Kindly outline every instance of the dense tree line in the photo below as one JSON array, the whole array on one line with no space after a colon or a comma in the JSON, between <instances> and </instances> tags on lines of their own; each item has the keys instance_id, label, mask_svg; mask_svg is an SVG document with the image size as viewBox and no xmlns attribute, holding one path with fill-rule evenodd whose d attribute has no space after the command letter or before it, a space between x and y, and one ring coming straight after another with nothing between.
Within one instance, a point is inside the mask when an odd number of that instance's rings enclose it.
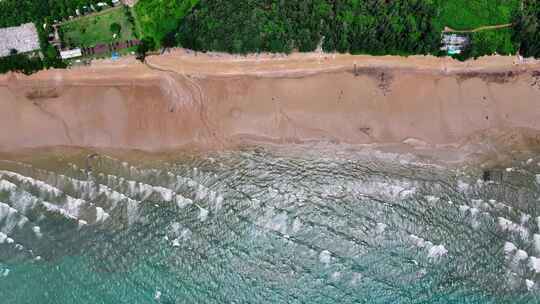
<instances>
[{"instance_id":1,"label":"dense tree line","mask_svg":"<svg viewBox=\"0 0 540 304\"><path fill-rule=\"evenodd\" d=\"M184 8L176 15L184 17L177 29L173 29L173 23L160 23L168 26L155 25L153 30L144 32L153 37L155 41L167 46L176 44L188 48L204 51L221 51L235 53L242 53L267 51L271 52L312 51L322 42L322 48L326 51L332 51L379 55L394 54L402 55L417 54L444 55L440 50L442 7L440 1L427 0L227 0L174 0L174 6ZM510 55L516 53L519 48L525 56L540 56L540 1L524 0L524 11L518 10L507 13L517 14L514 30L510 32L506 29L486 31L470 34L471 42L465 52L457 57L463 59L495 54ZM138 4L141 12L149 9L158 20L172 16L160 11L166 9L157 5L160 0L140 0ZM187 14L183 11L194 4L198 3ZM502 8L513 7L509 5Z\"/></svg>"},{"instance_id":2,"label":"dense tree line","mask_svg":"<svg viewBox=\"0 0 540 304\"><path fill-rule=\"evenodd\" d=\"M201 0L184 19L178 31L178 40L183 46L199 50L213 50L240 53L267 51L273 52L312 51L322 41L324 50L357 53L382 54L424 54L430 52L437 52L441 35L433 28L432 21L436 14L436 9L431 0L396 0L392 1L380 0L286 0Z\"/></svg>"},{"instance_id":3,"label":"dense tree line","mask_svg":"<svg viewBox=\"0 0 540 304\"><path fill-rule=\"evenodd\" d=\"M456 56L457 59L464 60L471 58L476 58L487 55L515 55L517 51L516 43L512 40L511 29L505 28L506 29L489 30L468 34L470 40L470 44L461 55Z\"/></svg>"},{"instance_id":4,"label":"dense tree line","mask_svg":"<svg viewBox=\"0 0 540 304\"><path fill-rule=\"evenodd\" d=\"M325 50L337 50L341 52L364 53L380 55L387 54L418 54L437 53L439 48L440 34L433 25L437 12L436 6L429 0L398 0L394 1L376 0L355 1L346 0L342 1L333 1L334 5L335 17L331 21L329 31L326 31Z\"/></svg>"},{"instance_id":5,"label":"dense tree line","mask_svg":"<svg viewBox=\"0 0 540 304\"><path fill-rule=\"evenodd\" d=\"M92 4L97 9L96 3L105 2L112 6L112 0L2 0L0 3L0 27L17 26L24 23L35 22L37 26L39 22L52 22L55 20L59 21L66 19L70 16L76 16L76 10L81 9L85 6L89 8Z\"/></svg>"},{"instance_id":6,"label":"dense tree line","mask_svg":"<svg viewBox=\"0 0 540 304\"><path fill-rule=\"evenodd\" d=\"M168 47L178 45L200 51L219 51L235 53L262 52L272 52L313 51L319 46L329 53L334 51L378 55L440 54L441 25L434 25L441 12L439 1L429 0L206 0L139 0L135 8L136 16L142 28L144 42L137 52L144 61L144 54L160 46ZM0 0L0 27L16 26L28 22L34 22L39 32L43 59L16 54L1 61L2 71L9 67L26 72L42 67L63 67L63 62L58 59L57 52L46 40L51 30L50 24L55 20L63 20L76 15L75 11L85 6L89 7L103 1L112 5L112 0ZM471 44L459 58L464 59L492 54L513 54L518 48L524 56L540 57L540 2L536 0L523 0L523 10L517 10L511 35L507 30L476 33L471 35ZM135 18L126 10L129 19L134 24ZM22 60L18 66L13 60Z\"/></svg>"},{"instance_id":7,"label":"dense tree line","mask_svg":"<svg viewBox=\"0 0 540 304\"><path fill-rule=\"evenodd\" d=\"M523 9L519 11L514 20L513 38L514 42L519 46L519 50L522 55L526 57L533 57L540 58L540 2L537 0L523 0Z\"/></svg>"},{"instance_id":8,"label":"dense tree line","mask_svg":"<svg viewBox=\"0 0 540 304\"><path fill-rule=\"evenodd\" d=\"M10 56L0 58L0 74L5 73L11 71L15 71L27 74L31 74L44 68L43 61L38 57L30 57L26 55L22 54L17 54L14 50Z\"/></svg>"},{"instance_id":9,"label":"dense tree line","mask_svg":"<svg viewBox=\"0 0 540 304\"><path fill-rule=\"evenodd\" d=\"M135 7L136 14L141 25L142 31L148 38L152 38L158 45L163 40L168 33L175 31L183 17L191 10L193 6L199 2L199 0L169 0L165 1L161 0L144 0L138 2Z\"/></svg>"}]
</instances>

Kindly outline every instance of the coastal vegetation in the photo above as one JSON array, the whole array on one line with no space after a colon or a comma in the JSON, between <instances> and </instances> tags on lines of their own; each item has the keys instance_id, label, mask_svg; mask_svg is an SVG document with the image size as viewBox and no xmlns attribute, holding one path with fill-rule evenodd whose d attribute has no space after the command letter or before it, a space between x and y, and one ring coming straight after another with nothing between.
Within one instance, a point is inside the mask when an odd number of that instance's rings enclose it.
<instances>
[{"instance_id":1,"label":"coastal vegetation","mask_svg":"<svg viewBox=\"0 0 540 304\"><path fill-rule=\"evenodd\" d=\"M5 73L11 71L15 71L23 73L28 75L40 70L43 69L44 65L43 61L37 56L30 56L23 54L18 54L14 51L10 56L4 57L0 57L0 74Z\"/></svg>"},{"instance_id":2,"label":"coastal vegetation","mask_svg":"<svg viewBox=\"0 0 540 304\"><path fill-rule=\"evenodd\" d=\"M439 37L432 24L437 12L431 1L392 1L388 2L375 0L354 1L303 0L275 1L257 0L249 1L235 0L223 1L201 0L184 19L178 30L178 41L182 46L204 51L211 50L240 53L268 51L273 52L314 51L321 41L324 50L345 52L375 54L423 54L437 50Z\"/></svg>"},{"instance_id":3,"label":"coastal vegetation","mask_svg":"<svg viewBox=\"0 0 540 304\"><path fill-rule=\"evenodd\" d=\"M512 30L508 28L501 29L481 31L469 34L471 41L470 46L465 49L464 53L460 55L458 59L478 58L478 57L486 55L493 55L497 54L502 55L512 55L517 53L517 44L512 39Z\"/></svg>"},{"instance_id":4,"label":"coastal vegetation","mask_svg":"<svg viewBox=\"0 0 540 304\"><path fill-rule=\"evenodd\" d=\"M355 54L383 55L388 54L408 55L413 54L427 54L444 55L440 50L441 33L447 27L460 31L472 30L480 27L505 24L509 27L519 8L519 0L480 0L434 1L422 0L412 1L346 0L268 1L264 0L242 1L228 1L202 0L186 16L176 32L177 42L185 47L203 51L211 50L238 53L269 51L269 52L314 51L321 41L324 51L349 52ZM516 53L518 43L512 39L512 31L507 28L503 28L462 34L469 36L471 42L465 51L456 57L463 59L485 55L498 54L508 55ZM142 0L138 3L143 3L150 0Z\"/></svg>"},{"instance_id":5,"label":"coastal vegetation","mask_svg":"<svg viewBox=\"0 0 540 304\"><path fill-rule=\"evenodd\" d=\"M516 16L514 21L515 25L515 29L513 33L513 40L519 45L520 53L526 57L533 57L540 58L540 3L536 0L523 0L523 10L520 10Z\"/></svg>"},{"instance_id":6,"label":"coastal vegetation","mask_svg":"<svg viewBox=\"0 0 540 304\"><path fill-rule=\"evenodd\" d=\"M144 0L137 3L135 7L135 11L142 31L147 38L152 38L159 46L167 34L176 30L180 22L183 18L200 0L170 0L166 1L158 0Z\"/></svg>"},{"instance_id":7,"label":"coastal vegetation","mask_svg":"<svg viewBox=\"0 0 540 304\"><path fill-rule=\"evenodd\" d=\"M0 3L0 27L16 26L28 22L34 22L38 25L45 22L48 23L55 21L59 21L66 19L70 16L77 16L76 10L85 7L89 10L91 5L98 9L97 3L104 2L112 6L112 0L2 0Z\"/></svg>"},{"instance_id":8,"label":"coastal vegetation","mask_svg":"<svg viewBox=\"0 0 540 304\"><path fill-rule=\"evenodd\" d=\"M305 52L320 49L329 52L347 52L355 54L388 55L408 55L421 54L446 55L446 51L441 51L441 36L444 30L455 30L461 35L468 36L470 42L462 53L454 56L462 60L493 54L512 55L519 51L525 56L540 57L540 4L533 0L395 0L391 1L373 0L205 0L139 0L133 10L127 7L115 9L99 14L70 19L75 16L100 8L96 3L105 2L112 6L112 0L2 0L0 4L0 27L14 26L27 22L34 22L37 26L42 41L43 67L62 67L56 51L47 43L47 36L52 30L50 25L56 21L65 21L59 29L65 47L87 47L102 43L137 38L145 42L137 51L139 58L143 58L146 53L160 47L180 46L200 51L219 51L233 53L268 52L289 53L295 51Z\"/></svg>"}]
</instances>

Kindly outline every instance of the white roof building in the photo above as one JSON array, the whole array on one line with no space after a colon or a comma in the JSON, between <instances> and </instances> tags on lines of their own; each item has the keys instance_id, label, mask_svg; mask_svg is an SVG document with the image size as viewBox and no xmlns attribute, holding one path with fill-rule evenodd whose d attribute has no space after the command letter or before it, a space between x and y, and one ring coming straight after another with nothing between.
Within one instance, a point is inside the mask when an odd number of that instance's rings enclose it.
<instances>
[{"instance_id":1,"label":"white roof building","mask_svg":"<svg viewBox=\"0 0 540 304\"><path fill-rule=\"evenodd\" d=\"M36 28L33 23L28 23L16 27L0 28L0 57L10 56L11 50L15 49L19 53L24 53L40 49L39 36Z\"/></svg>"},{"instance_id":2,"label":"white roof building","mask_svg":"<svg viewBox=\"0 0 540 304\"><path fill-rule=\"evenodd\" d=\"M80 57L82 56L82 52L80 48L75 48L77 49L73 49L59 52L62 59L69 59L73 58Z\"/></svg>"},{"instance_id":3,"label":"white roof building","mask_svg":"<svg viewBox=\"0 0 540 304\"><path fill-rule=\"evenodd\" d=\"M469 37L463 35L453 34L448 34L444 33L442 37L442 45L441 50L446 51L447 51L448 54L453 55L462 53L462 52L467 46L470 42L470 41Z\"/></svg>"}]
</instances>

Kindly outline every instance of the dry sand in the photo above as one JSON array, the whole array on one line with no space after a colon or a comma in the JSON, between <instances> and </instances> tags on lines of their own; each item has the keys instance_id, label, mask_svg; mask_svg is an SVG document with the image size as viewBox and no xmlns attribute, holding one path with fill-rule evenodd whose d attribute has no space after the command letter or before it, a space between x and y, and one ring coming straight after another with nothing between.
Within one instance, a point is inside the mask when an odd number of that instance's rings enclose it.
<instances>
[{"instance_id":1,"label":"dry sand","mask_svg":"<svg viewBox=\"0 0 540 304\"><path fill-rule=\"evenodd\" d=\"M245 143L292 143L323 142L357 144L399 144L421 148L448 147L464 150L482 146L487 150L495 146L524 149L540 147L540 64L535 61L517 65L514 57L489 57L463 63L446 58L417 56L405 58L388 56L380 57L324 54L266 55L237 56L218 54L197 54L183 50L175 50L167 55L148 57L148 67L130 58L125 58L117 62L103 61L90 67L44 71L28 77L16 74L0 76L0 151L11 151L26 148L64 146L161 151L182 148L233 148Z\"/></svg>"}]
</instances>

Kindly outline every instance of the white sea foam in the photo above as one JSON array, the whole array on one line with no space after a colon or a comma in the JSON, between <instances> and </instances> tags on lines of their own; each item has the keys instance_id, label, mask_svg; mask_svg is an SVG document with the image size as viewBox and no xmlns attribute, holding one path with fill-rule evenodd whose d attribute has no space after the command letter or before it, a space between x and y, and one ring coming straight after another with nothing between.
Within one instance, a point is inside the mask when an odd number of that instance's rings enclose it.
<instances>
[{"instance_id":1,"label":"white sea foam","mask_svg":"<svg viewBox=\"0 0 540 304\"><path fill-rule=\"evenodd\" d=\"M64 205L63 203L63 207L66 211L67 212L74 217L78 218L80 213L80 208L86 203L84 200L78 199L68 196L66 196L66 201Z\"/></svg>"},{"instance_id":2,"label":"white sea foam","mask_svg":"<svg viewBox=\"0 0 540 304\"><path fill-rule=\"evenodd\" d=\"M320 252L319 257L319 261L324 264L327 265L329 265L331 261L332 255L331 257L331 253L327 250L324 250Z\"/></svg>"},{"instance_id":3,"label":"white sea foam","mask_svg":"<svg viewBox=\"0 0 540 304\"><path fill-rule=\"evenodd\" d=\"M377 223L375 228L375 232L378 234L380 234L384 232L386 230L387 226L386 224L382 223Z\"/></svg>"},{"instance_id":4,"label":"white sea foam","mask_svg":"<svg viewBox=\"0 0 540 304\"><path fill-rule=\"evenodd\" d=\"M3 244L5 241L6 243L6 241L8 237L5 233L1 232L0 233L0 244Z\"/></svg>"},{"instance_id":5,"label":"white sea foam","mask_svg":"<svg viewBox=\"0 0 540 304\"><path fill-rule=\"evenodd\" d=\"M413 244L419 248L423 248L428 251L428 258L439 258L447 255L448 254L448 250L446 249L444 245L440 244L441 245L435 245L431 242L424 239L415 235L411 234L409 237Z\"/></svg>"},{"instance_id":6,"label":"white sea foam","mask_svg":"<svg viewBox=\"0 0 540 304\"><path fill-rule=\"evenodd\" d=\"M272 210L268 210L265 217L265 223L263 223L263 226L270 230L277 231L283 234L286 234L288 228L287 224L288 220L288 216L285 212L281 212L275 215L272 212Z\"/></svg>"},{"instance_id":7,"label":"white sea foam","mask_svg":"<svg viewBox=\"0 0 540 304\"><path fill-rule=\"evenodd\" d=\"M173 200L173 198L176 194L170 189L162 187L153 187L153 190L161 195L163 201L169 202Z\"/></svg>"},{"instance_id":8,"label":"white sea foam","mask_svg":"<svg viewBox=\"0 0 540 304\"><path fill-rule=\"evenodd\" d=\"M105 212L103 208L99 207L96 207L96 222L103 222L107 220L110 216L107 212Z\"/></svg>"},{"instance_id":9,"label":"white sea foam","mask_svg":"<svg viewBox=\"0 0 540 304\"><path fill-rule=\"evenodd\" d=\"M351 275L351 279L350 283L353 285L354 285L358 284L361 281L362 277L363 276L359 273L355 272Z\"/></svg>"},{"instance_id":10,"label":"white sea foam","mask_svg":"<svg viewBox=\"0 0 540 304\"><path fill-rule=\"evenodd\" d=\"M484 201L481 199L472 199L471 201L471 205L475 208L482 208L483 204L484 206Z\"/></svg>"},{"instance_id":11,"label":"white sea foam","mask_svg":"<svg viewBox=\"0 0 540 304\"><path fill-rule=\"evenodd\" d=\"M409 236L414 245L418 247L425 247L426 243L424 239L419 237L415 235L411 235Z\"/></svg>"},{"instance_id":12,"label":"white sea foam","mask_svg":"<svg viewBox=\"0 0 540 304\"><path fill-rule=\"evenodd\" d=\"M522 225L524 225L529 222L529 221L531 217L531 215L523 213L522 212L520 219L521 226Z\"/></svg>"},{"instance_id":13,"label":"white sea foam","mask_svg":"<svg viewBox=\"0 0 540 304\"><path fill-rule=\"evenodd\" d=\"M444 245L437 245L430 248L428 253L428 257L433 258L437 258L445 256L448 254L448 250L446 249Z\"/></svg>"},{"instance_id":14,"label":"white sea foam","mask_svg":"<svg viewBox=\"0 0 540 304\"><path fill-rule=\"evenodd\" d=\"M301 219L297 217L293 220L293 222L291 228L292 233L297 233L301 230L303 225Z\"/></svg>"},{"instance_id":15,"label":"white sea foam","mask_svg":"<svg viewBox=\"0 0 540 304\"><path fill-rule=\"evenodd\" d=\"M209 211L207 209L200 207L199 208L199 220L202 222L206 221L207 217L208 217Z\"/></svg>"},{"instance_id":16,"label":"white sea foam","mask_svg":"<svg viewBox=\"0 0 540 304\"><path fill-rule=\"evenodd\" d=\"M331 280L334 281L338 281L341 277L342 276L341 272L337 271L335 272L333 272L330 277Z\"/></svg>"},{"instance_id":17,"label":"white sea foam","mask_svg":"<svg viewBox=\"0 0 540 304\"><path fill-rule=\"evenodd\" d=\"M29 193L23 190L18 190L20 191L14 191L10 192L9 200L13 205L13 207L23 214L27 214L27 212L33 208L36 204L40 203L40 199Z\"/></svg>"},{"instance_id":18,"label":"white sea foam","mask_svg":"<svg viewBox=\"0 0 540 304\"><path fill-rule=\"evenodd\" d=\"M533 240L534 248L536 252L536 254L539 254L540 256L540 234L534 234L533 236Z\"/></svg>"},{"instance_id":19,"label":"white sea foam","mask_svg":"<svg viewBox=\"0 0 540 304\"><path fill-rule=\"evenodd\" d=\"M220 210L222 208L223 204L223 196L219 195L217 195L215 202L215 203L214 207L216 211Z\"/></svg>"},{"instance_id":20,"label":"white sea foam","mask_svg":"<svg viewBox=\"0 0 540 304\"><path fill-rule=\"evenodd\" d=\"M22 227L27 220L23 215L18 214L17 210L6 204L0 202L0 222L3 221L4 225L0 229L2 232L9 233L17 226Z\"/></svg>"},{"instance_id":21,"label":"white sea foam","mask_svg":"<svg viewBox=\"0 0 540 304\"><path fill-rule=\"evenodd\" d=\"M199 183L198 188L196 194L196 198L197 200L201 200L207 197L208 193L208 189L200 184Z\"/></svg>"},{"instance_id":22,"label":"white sea foam","mask_svg":"<svg viewBox=\"0 0 540 304\"><path fill-rule=\"evenodd\" d=\"M475 217L479 214L480 210L478 208L474 207L472 208L470 208L470 211L469 209L471 216Z\"/></svg>"},{"instance_id":23,"label":"white sea foam","mask_svg":"<svg viewBox=\"0 0 540 304\"><path fill-rule=\"evenodd\" d=\"M139 202L120 192L113 190L109 186L95 183L94 181L83 181L62 175L59 175L57 181L63 184L69 183L79 195L93 201L99 197L105 197L111 206L107 208L112 210L117 207L119 203L124 202L127 208L127 212L128 224L132 224L136 219L138 212L138 206ZM75 199L68 196L64 208L70 214L75 217L79 217L78 210L85 202L83 199ZM120 183L125 180L112 175L107 175L106 180L109 185L118 186L117 182ZM103 216L108 218L108 213L103 211L103 207L102 210L96 210L96 218L97 222L104 220ZM135 185L135 182L129 181L128 188L130 184ZM105 175L101 174L102 175L105 180ZM155 189L158 191L162 189Z\"/></svg>"},{"instance_id":24,"label":"white sea foam","mask_svg":"<svg viewBox=\"0 0 540 304\"><path fill-rule=\"evenodd\" d=\"M190 229L188 228L184 228L180 234L180 239L185 241L189 240L192 236L192 233Z\"/></svg>"},{"instance_id":25,"label":"white sea foam","mask_svg":"<svg viewBox=\"0 0 540 304\"><path fill-rule=\"evenodd\" d=\"M501 229L502 230L508 232L513 232L518 234L523 240L527 240L529 236L529 232L527 228L523 225L519 225L509 220L499 216L498 220L498 224Z\"/></svg>"},{"instance_id":26,"label":"white sea foam","mask_svg":"<svg viewBox=\"0 0 540 304\"><path fill-rule=\"evenodd\" d=\"M517 251L517 248L513 243L509 242L505 242L504 246L504 250L503 248L505 255L507 255L508 256L512 254L516 251Z\"/></svg>"},{"instance_id":27,"label":"white sea foam","mask_svg":"<svg viewBox=\"0 0 540 304\"><path fill-rule=\"evenodd\" d=\"M0 179L4 176L6 176L17 180L23 183L26 183L31 185L34 186L42 191L49 193L55 196L59 196L63 193L60 190L42 181L34 179L30 177L27 177L18 173L12 172L10 171L0 170Z\"/></svg>"},{"instance_id":28,"label":"white sea foam","mask_svg":"<svg viewBox=\"0 0 540 304\"><path fill-rule=\"evenodd\" d=\"M536 273L540 273L540 259L532 256L529 259L528 264L530 269Z\"/></svg>"},{"instance_id":29,"label":"white sea foam","mask_svg":"<svg viewBox=\"0 0 540 304\"><path fill-rule=\"evenodd\" d=\"M57 209L55 210L62 209L62 215L69 214L73 218L78 218L81 206L83 206L86 202L81 199L74 198L68 195L66 195L59 189L39 180L24 176L18 173L7 171L0 171L0 176L6 176L17 180L24 184L28 184L38 189L43 192L58 198L59 200L63 198L65 202L60 206L55 204L56 208L50 203L44 202L45 207L50 210ZM25 200L22 207L25 210L36 203L36 200L26 194L22 195ZM27 193L26 191L21 193Z\"/></svg>"},{"instance_id":30,"label":"white sea foam","mask_svg":"<svg viewBox=\"0 0 540 304\"><path fill-rule=\"evenodd\" d=\"M0 191L15 191L16 189L16 185L8 181L4 180L0 180Z\"/></svg>"},{"instance_id":31,"label":"white sea foam","mask_svg":"<svg viewBox=\"0 0 540 304\"><path fill-rule=\"evenodd\" d=\"M426 198L424 199L426 199L428 203L437 203L440 199L441 198L432 195L428 195L424 197Z\"/></svg>"},{"instance_id":32,"label":"white sea foam","mask_svg":"<svg viewBox=\"0 0 540 304\"><path fill-rule=\"evenodd\" d=\"M416 188L413 183L406 181L394 181L390 183L384 181L375 180L356 182L350 182L344 185L346 191L361 195L378 196L405 199L413 196L416 192ZM333 185L328 185L323 190L323 195L328 196L333 196L337 195L342 191L341 187Z\"/></svg>"},{"instance_id":33,"label":"white sea foam","mask_svg":"<svg viewBox=\"0 0 540 304\"><path fill-rule=\"evenodd\" d=\"M178 207L182 209L194 203L193 202L191 199L189 199L184 197L180 195L179 194L176 198L176 203Z\"/></svg>"},{"instance_id":34,"label":"white sea foam","mask_svg":"<svg viewBox=\"0 0 540 304\"><path fill-rule=\"evenodd\" d=\"M78 227L80 228L88 224L86 221L82 220L78 220Z\"/></svg>"},{"instance_id":35,"label":"white sea foam","mask_svg":"<svg viewBox=\"0 0 540 304\"><path fill-rule=\"evenodd\" d=\"M514 257L514 261L519 261L526 260L528 257L528 255L526 251L519 249L516 253Z\"/></svg>"},{"instance_id":36,"label":"white sea foam","mask_svg":"<svg viewBox=\"0 0 540 304\"><path fill-rule=\"evenodd\" d=\"M41 238L42 236L41 230L39 226L34 226L32 229L36 236L36 237Z\"/></svg>"},{"instance_id":37,"label":"white sea foam","mask_svg":"<svg viewBox=\"0 0 540 304\"><path fill-rule=\"evenodd\" d=\"M461 205L458 207L459 209L462 213L466 213L470 208L469 206L465 205Z\"/></svg>"},{"instance_id":38,"label":"white sea foam","mask_svg":"<svg viewBox=\"0 0 540 304\"><path fill-rule=\"evenodd\" d=\"M42 202L42 204L48 211L59 214L67 218L75 220L78 220L77 217L76 217L72 215L64 209L56 205L46 202Z\"/></svg>"},{"instance_id":39,"label":"white sea foam","mask_svg":"<svg viewBox=\"0 0 540 304\"><path fill-rule=\"evenodd\" d=\"M468 190L469 190L470 186L468 183L461 181L463 180L458 180L457 185L458 189L460 192L464 192Z\"/></svg>"},{"instance_id":40,"label":"white sea foam","mask_svg":"<svg viewBox=\"0 0 540 304\"><path fill-rule=\"evenodd\" d=\"M126 209L128 221L128 224L131 225L137 220L138 216L138 202L131 199L128 199L126 203Z\"/></svg>"},{"instance_id":41,"label":"white sea foam","mask_svg":"<svg viewBox=\"0 0 540 304\"><path fill-rule=\"evenodd\" d=\"M535 285L534 281L527 279L525 281L526 286L528 291L530 291L534 289L534 285Z\"/></svg>"}]
</instances>

